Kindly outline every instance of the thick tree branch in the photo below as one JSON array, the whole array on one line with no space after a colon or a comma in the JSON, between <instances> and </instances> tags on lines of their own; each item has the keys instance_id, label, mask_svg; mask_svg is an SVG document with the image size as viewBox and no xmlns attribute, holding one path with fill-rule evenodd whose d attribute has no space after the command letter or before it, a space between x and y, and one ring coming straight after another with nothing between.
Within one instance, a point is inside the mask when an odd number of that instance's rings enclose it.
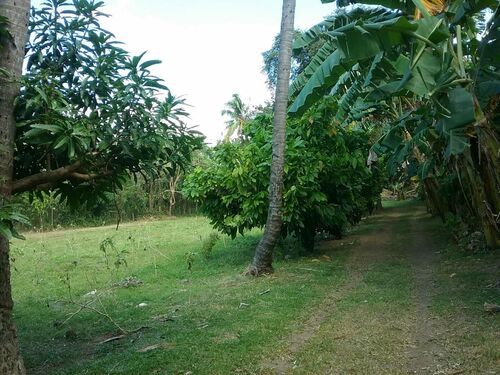
<instances>
[{"instance_id":1,"label":"thick tree branch","mask_svg":"<svg viewBox=\"0 0 500 375\"><path fill-rule=\"evenodd\" d=\"M56 169L42 172L29 176L23 178L12 182L12 194L19 193L31 190L48 190L60 182L67 180L77 183L89 182L99 178L107 177L112 175L112 172L108 170L103 170L98 173L85 173L81 171L84 165L83 161L78 161L73 164Z\"/></svg>"},{"instance_id":2,"label":"thick tree branch","mask_svg":"<svg viewBox=\"0 0 500 375\"><path fill-rule=\"evenodd\" d=\"M95 180L95 179L110 176L112 173L109 171L103 171L99 173L87 173L73 172L69 174L68 178L73 181L80 182L89 182Z\"/></svg>"},{"instance_id":3,"label":"thick tree branch","mask_svg":"<svg viewBox=\"0 0 500 375\"><path fill-rule=\"evenodd\" d=\"M12 186L12 193L19 193L35 189L39 186L48 184L50 185L64 180L70 178L72 174L76 172L80 167L81 169L83 163L80 161L74 162L74 164L56 169L42 172L29 176L23 178L19 180L13 181Z\"/></svg>"}]
</instances>

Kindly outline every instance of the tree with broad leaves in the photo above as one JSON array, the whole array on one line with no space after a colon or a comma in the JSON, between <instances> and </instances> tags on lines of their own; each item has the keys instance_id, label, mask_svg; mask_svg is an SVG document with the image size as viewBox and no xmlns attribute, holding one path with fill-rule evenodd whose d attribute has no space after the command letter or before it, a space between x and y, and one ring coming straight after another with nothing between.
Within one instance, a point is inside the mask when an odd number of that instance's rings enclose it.
<instances>
[{"instance_id":1,"label":"tree with broad leaves","mask_svg":"<svg viewBox=\"0 0 500 375\"><path fill-rule=\"evenodd\" d=\"M151 74L151 67L160 63L160 60L144 60L144 53L138 56L130 56L111 33L101 28L98 17L106 16L99 11L103 2L58 0L44 2L42 8L32 11L30 27L31 36L27 48L27 69L17 107L18 133L16 140L17 154L12 189L14 193L50 188L73 205L91 201L105 192L119 188L129 175L156 176L163 171L174 171L177 163L182 166L189 159L190 151L200 145L200 136L184 124L187 113L184 100L174 97L161 80Z\"/></svg>"},{"instance_id":2,"label":"tree with broad leaves","mask_svg":"<svg viewBox=\"0 0 500 375\"><path fill-rule=\"evenodd\" d=\"M280 237L293 236L302 243L302 249L310 253L314 250L315 239L317 232L340 239L348 226L358 223L366 212L373 209L382 190L384 177L373 160L369 169L365 161L372 143L372 133L379 134L378 129L369 123L359 124L344 129L332 123L337 108L335 98L326 98L314 106L298 119L289 118L287 122L286 153L283 181L282 227ZM265 225L269 201L268 187L272 146L273 118L272 107L258 113L248 122L243 130L243 139L221 143L211 149L205 162L190 173L184 181L183 190L187 197L198 204L199 210L208 217L215 229L234 238L238 235Z\"/></svg>"},{"instance_id":3,"label":"tree with broad leaves","mask_svg":"<svg viewBox=\"0 0 500 375\"><path fill-rule=\"evenodd\" d=\"M164 172L173 172L187 165L192 151L202 145L202 138L197 132L187 127L184 121L187 115L184 100L173 96L161 80L151 74L150 68L161 62L157 60L144 61L144 55L130 56L111 33L100 27L99 18L105 16L100 10L104 3L91 0L60 0L44 1L40 9L32 9L28 29L29 0L12 1L0 0L0 259L0 375L24 374L24 370L20 359L15 329L12 319L12 304L9 264L9 239L17 234L13 225L14 221L24 220L9 203L12 194L27 192L34 194L49 190L74 207L93 203L96 199L105 198L105 193L119 190L126 179L140 175L152 179ZM28 71L21 77L24 57Z\"/></svg>"}]
</instances>

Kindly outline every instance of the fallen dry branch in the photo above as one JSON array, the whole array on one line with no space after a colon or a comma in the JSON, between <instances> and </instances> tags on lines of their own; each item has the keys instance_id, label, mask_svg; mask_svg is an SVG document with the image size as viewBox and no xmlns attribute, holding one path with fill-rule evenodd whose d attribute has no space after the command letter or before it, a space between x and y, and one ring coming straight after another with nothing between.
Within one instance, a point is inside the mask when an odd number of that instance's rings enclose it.
<instances>
[{"instance_id":1,"label":"fallen dry branch","mask_svg":"<svg viewBox=\"0 0 500 375\"><path fill-rule=\"evenodd\" d=\"M487 303L484 303L484 309L486 312L495 313L499 313L500 311L500 305Z\"/></svg>"},{"instance_id":2,"label":"fallen dry branch","mask_svg":"<svg viewBox=\"0 0 500 375\"><path fill-rule=\"evenodd\" d=\"M144 329L150 328L147 326L142 326L138 328L131 331L128 331L125 333L120 334L116 336L111 337L99 342L97 345L100 345L115 341L122 339L128 336L129 335L136 333Z\"/></svg>"},{"instance_id":3,"label":"fallen dry branch","mask_svg":"<svg viewBox=\"0 0 500 375\"><path fill-rule=\"evenodd\" d=\"M104 340L98 343L97 345L101 345L107 343L115 341L123 338L127 336L124 334L120 334L122 335L115 336Z\"/></svg>"}]
</instances>

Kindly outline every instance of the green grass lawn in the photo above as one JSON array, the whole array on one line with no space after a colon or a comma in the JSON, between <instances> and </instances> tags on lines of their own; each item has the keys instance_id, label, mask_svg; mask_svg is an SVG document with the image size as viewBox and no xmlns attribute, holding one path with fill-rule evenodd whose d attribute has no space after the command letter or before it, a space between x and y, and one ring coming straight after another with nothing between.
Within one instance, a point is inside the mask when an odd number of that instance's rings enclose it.
<instances>
[{"instance_id":1,"label":"green grass lawn","mask_svg":"<svg viewBox=\"0 0 500 375\"><path fill-rule=\"evenodd\" d=\"M112 227L94 228L27 234L27 241L15 241L12 247L15 312L24 360L30 374L215 374L272 374L263 365L267 360L289 353L290 337L310 326L320 326L294 356L300 365L289 373L308 374L337 370L341 373L397 373L406 366L405 351L411 343L411 328L415 323L414 283L412 269L405 253L405 234L412 229L409 221L415 206L392 204L384 213L391 215L396 209L408 212L392 219L392 228L389 234L387 218L380 215L369 218L345 239L320 245L317 252L308 257L299 256L293 242L287 242L278 249L274 275L254 279L243 275L262 232L257 230L233 241L226 237L220 237L208 260L202 256L202 243L213 232L207 219L198 217L124 224L117 231ZM498 253L467 255L450 245L438 220L428 220L426 229L436 240L441 250L433 279L436 285L429 310L443 325L449 362L457 363L469 373L486 373L500 364L500 317L486 314L482 310L482 302L499 303L498 274ZM372 261L356 258L356 250L380 237L385 232L388 243L373 246L387 246L387 257ZM142 285L126 288L112 285L131 276L141 279ZM116 324L129 332L145 327L118 340L101 343L119 333ZM62 325L66 318L90 301L97 312L85 309ZM351 280L354 266L359 274L356 284ZM102 241L109 243L106 255L101 248ZM316 323L310 318L322 314L324 318ZM95 290L95 295L85 296Z\"/></svg>"},{"instance_id":2,"label":"green grass lawn","mask_svg":"<svg viewBox=\"0 0 500 375\"><path fill-rule=\"evenodd\" d=\"M16 306L15 311L25 362L31 374L131 374L167 373L226 374L255 367L261 355L272 350L277 340L286 336L314 306L332 286L340 284L345 276L344 263L345 253L339 253L335 259L287 257L284 249L279 250L275 275L254 279L242 275L251 257L260 235L258 230L232 241L225 236L218 241L209 260L201 256L202 242L212 231L207 218L193 217L163 221L144 222L122 225L117 232L111 227L73 230L27 235L27 241L15 241L12 251L14 260L13 282ZM104 344L97 343L117 334L117 329L110 320L92 311L83 310L63 326L57 326L79 307L66 301L71 299L82 304L90 300L84 295L94 290L103 295L92 306L108 313L117 324L127 330L148 327L123 339ZM137 287L109 289L111 285L129 276L138 277L144 284ZM99 244L110 237L116 250L108 249L108 263ZM115 267L116 253L122 252L127 265ZM158 343L160 348L143 353L136 351ZM193 258L192 270L188 270L187 257ZM147 307L136 307L144 302Z\"/></svg>"}]
</instances>

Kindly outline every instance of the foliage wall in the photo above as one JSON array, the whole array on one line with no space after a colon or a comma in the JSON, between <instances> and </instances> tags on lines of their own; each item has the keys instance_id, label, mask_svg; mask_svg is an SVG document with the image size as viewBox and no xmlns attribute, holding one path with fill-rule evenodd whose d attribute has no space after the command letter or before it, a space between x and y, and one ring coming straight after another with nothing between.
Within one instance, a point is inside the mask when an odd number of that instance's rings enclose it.
<instances>
[{"instance_id":1,"label":"foliage wall","mask_svg":"<svg viewBox=\"0 0 500 375\"><path fill-rule=\"evenodd\" d=\"M420 183L432 212L443 217L454 215L474 230L481 229L490 248L500 247L500 166L498 157L500 142L499 122L500 84L500 13L497 1L483 0L437 1L377 1L366 0L362 1L337 1L338 9L330 16L298 37L294 45L297 50L319 46L315 55L290 86L290 114L299 117L311 106L327 97L335 98L340 106L335 119L340 126L348 126L353 121L371 120L384 132L372 150L380 155L386 155L389 174L396 176L404 174ZM361 5L344 6L351 3L365 3Z\"/></svg>"},{"instance_id":2,"label":"foliage wall","mask_svg":"<svg viewBox=\"0 0 500 375\"><path fill-rule=\"evenodd\" d=\"M301 119L287 122L287 131L283 219L284 223L283 235L292 234L300 238L307 248L312 248L315 232L323 231L337 237L342 235L347 226L358 222L363 214L374 207L381 191L382 177L376 165L370 170L365 164L369 148L369 126L365 124L354 124L350 127L340 127L331 122L337 110L336 101L326 99L307 112ZM212 150L206 165L197 168L187 177L184 187L187 196L200 205L200 210L210 218L215 228L234 237L256 227L262 227L266 221L268 205L268 187L272 142L272 111L268 110L256 115L254 119L245 124L242 137L237 141L221 143Z\"/></svg>"}]
</instances>

